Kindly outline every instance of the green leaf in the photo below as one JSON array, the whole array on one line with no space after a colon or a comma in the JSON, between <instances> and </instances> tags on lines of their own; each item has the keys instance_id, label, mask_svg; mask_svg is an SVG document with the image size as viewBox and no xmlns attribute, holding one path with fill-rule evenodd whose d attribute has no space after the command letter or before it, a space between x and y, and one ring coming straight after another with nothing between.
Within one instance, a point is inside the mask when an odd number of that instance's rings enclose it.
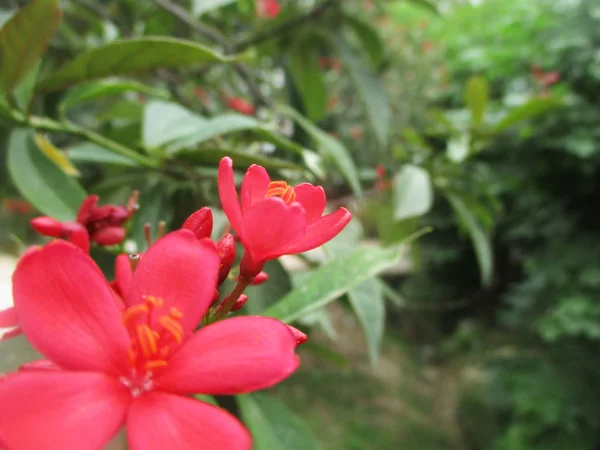
<instances>
[{"instance_id":1,"label":"green leaf","mask_svg":"<svg viewBox=\"0 0 600 450\"><path fill-rule=\"evenodd\" d=\"M81 54L42 80L38 86L38 92L46 92L58 90L76 84L110 76L120 76L135 73L149 72L159 68L185 67L205 63L230 61L230 59L211 49L195 42L180 39L163 37L144 37L127 40L114 41L99 47L93 48Z\"/></svg>"},{"instance_id":2,"label":"green leaf","mask_svg":"<svg viewBox=\"0 0 600 450\"><path fill-rule=\"evenodd\" d=\"M335 163L353 191L357 196L362 197L362 193L358 171L348 151L339 140L334 137L329 135L308 120L295 110L285 104L278 107L282 114L289 116L309 134L315 142L319 150L324 154L330 157Z\"/></svg>"},{"instance_id":3,"label":"green leaf","mask_svg":"<svg viewBox=\"0 0 600 450\"><path fill-rule=\"evenodd\" d=\"M193 396L195 397L199 400L217 407L219 406L217 402L213 396L202 394L197 394Z\"/></svg>"},{"instance_id":4,"label":"green leaf","mask_svg":"<svg viewBox=\"0 0 600 450\"><path fill-rule=\"evenodd\" d=\"M344 15L346 22L352 29L361 42L366 54L371 60L374 67L378 67L381 63L385 54L385 46L382 38L378 30L362 17L345 10Z\"/></svg>"},{"instance_id":5,"label":"green leaf","mask_svg":"<svg viewBox=\"0 0 600 450\"><path fill-rule=\"evenodd\" d=\"M381 344L385 328L385 304L381 288L377 278L372 277L349 291L348 296L349 302L358 318L366 337L369 356L372 364L376 365Z\"/></svg>"},{"instance_id":6,"label":"green leaf","mask_svg":"<svg viewBox=\"0 0 600 450\"><path fill-rule=\"evenodd\" d=\"M482 284L487 287L492 281L493 269L493 259L491 243L489 238L475 217L464 202L456 194L446 193L446 196L460 222L467 230L471 239L480 269Z\"/></svg>"},{"instance_id":7,"label":"green leaf","mask_svg":"<svg viewBox=\"0 0 600 450\"><path fill-rule=\"evenodd\" d=\"M68 148L66 151L71 161L75 162L94 163L108 164L132 167L141 167L138 163L124 156L115 153L97 144L89 142L82 142Z\"/></svg>"},{"instance_id":8,"label":"green leaf","mask_svg":"<svg viewBox=\"0 0 600 450\"><path fill-rule=\"evenodd\" d=\"M155 239L159 221L165 221L167 225L167 230L174 213L174 206L168 191L168 185L157 180L153 180L146 185L140 192L139 202L140 208L133 217L131 226L132 234L132 238L135 242L137 246L137 251L146 251L146 243L144 235L144 224L148 223L151 227L151 234Z\"/></svg>"},{"instance_id":9,"label":"green leaf","mask_svg":"<svg viewBox=\"0 0 600 450\"><path fill-rule=\"evenodd\" d=\"M324 79L319 66L318 54L315 52L312 39L301 39L289 48L288 56L290 63L290 67L296 87L301 96L305 110L309 119L314 122L318 122L326 114L328 94Z\"/></svg>"},{"instance_id":10,"label":"green leaf","mask_svg":"<svg viewBox=\"0 0 600 450\"><path fill-rule=\"evenodd\" d=\"M386 146L388 141L391 121L391 109L388 101L389 97L385 91L380 78L365 64L356 57L352 49L343 40L338 40L337 44L341 57L353 83L357 92L365 107L367 117L374 131L378 141L381 146Z\"/></svg>"},{"instance_id":11,"label":"green leaf","mask_svg":"<svg viewBox=\"0 0 600 450\"><path fill-rule=\"evenodd\" d=\"M561 102L552 98L535 98L512 110L495 124L490 131L492 135L500 133L514 126L523 121L530 120L540 116L561 106Z\"/></svg>"},{"instance_id":12,"label":"green leaf","mask_svg":"<svg viewBox=\"0 0 600 450\"><path fill-rule=\"evenodd\" d=\"M15 88L13 94L16 106L22 111L26 113L29 113L30 104L34 96L35 86L41 65L41 58L20 82Z\"/></svg>"},{"instance_id":13,"label":"green leaf","mask_svg":"<svg viewBox=\"0 0 600 450\"><path fill-rule=\"evenodd\" d=\"M489 97L489 87L486 79L478 76L471 76L467 81L465 91L465 102L471 114L471 124L473 128L478 128L483 124L485 112Z\"/></svg>"},{"instance_id":14,"label":"green leaf","mask_svg":"<svg viewBox=\"0 0 600 450\"><path fill-rule=\"evenodd\" d=\"M125 92L138 92L165 99L169 98L168 92L148 86L132 80L109 79L85 84L76 87L70 90L62 99L59 105L59 109L64 113L72 107L99 98L119 94Z\"/></svg>"},{"instance_id":15,"label":"green leaf","mask_svg":"<svg viewBox=\"0 0 600 450\"><path fill-rule=\"evenodd\" d=\"M264 315L276 318L287 323L293 322L304 315L316 310L344 294L362 282L396 264L400 256L398 248L384 249L369 247L357 247L356 249L323 265L308 277L301 287L295 289L285 296L276 304L266 310Z\"/></svg>"},{"instance_id":16,"label":"green leaf","mask_svg":"<svg viewBox=\"0 0 600 450\"><path fill-rule=\"evenodd\" d=\"M227 5L238 1L236 0L192 0L192 14L197 17L198 17L207 12L209 12Z\"/></svg>"},{"instance_id":17,"label":"green leaf","mask_svg":"<svg viewBox=\"0 0 600 450\"><path fill-rule=\"evenodd\" d=\"M34 134L31 130L17 129L12 132L8 144L8 169L13 182L24 198L43 213L61 221L74 220L80 205L86 196L86 192L82 188L74 179L66 174L48 159L36 146L34 142Z\"/></svg>"},{"instance_id":18,"label":"green leaf","mask_svg":"<svg viewBox=\"0 0 600 450\"><path fill-rule=\"evenodd\" d=\"M397 220L402 220L407 218L420 216L426 213L431 209L433 202L433 191L429 174L425 169L414 165L407 164L393 177L393 192L394 218Z\"/></svg>"},{"instance_id":19,"label":"green leaf","mask_svg":"<svg viewBox=\"0 0 600 450\"><path fill-rule=\"evenodd\" d=\"M250 430L254 441L254 450L281 450L285 449L302 450L318 450L318 445L316 439L306 425L283 404L277 399L266 393L257 393L235 397L238 401L244 422Z\"/></svg>"},{"instance_id":20,"label":"green leaf","mask_svg":"<svg viewBox=\"0 0 600 450\"><path fill-rule=\"evenodd\" d=\"M190 149L182 150L177 153L177 159L188 161L196 165L204 165L216 167L221 159L226 156L231 157L235 162L236 166L243 167L248 167L253 164L258 164L269 170L292 170L301 172L306 170L303 166L282 159L265 156L224 148L199 148L195 149Z\"/></svg>"},{"instance_id":21,"label":"green leaf","mask_svg":"<svg viewBox=\"0 0 600 450\"><path fill-rule=\"evenodd\" d=\"M147 103L144 112L142 134L142 141L145 146L151 148L161 146L174 141L188 137L206 124L207 120L180 105L173 103L161 101L152 101Z\"/></svg>"},{"instance_id":22,"label":"green leaf","mask_svg":"<svg viewBox=\"0 0 600 450\"><path fill-rule=\"evenodd\" d=\"M281 298L290 291L292 285L289 275L278 260L270 260L265 266L264 270L269 276L269 281L257 286L249 286L245 292L251 300L246 304L245 309L249 315L259 315L261 312Z\"/></svg>"},{"instance_id":23,"label":"green leaf","mask_svg":"<svg viewBox=\"0 0 600 450\"><path fill-rule=\"evenodd\" d=\"M35 66L46 50L50 40L55 33L60 23L61 13L57 0L34 0L21 9L6 22L0 31L0 88L6 93L11 93L17 85Z\"/></svg>"}]
</instances>

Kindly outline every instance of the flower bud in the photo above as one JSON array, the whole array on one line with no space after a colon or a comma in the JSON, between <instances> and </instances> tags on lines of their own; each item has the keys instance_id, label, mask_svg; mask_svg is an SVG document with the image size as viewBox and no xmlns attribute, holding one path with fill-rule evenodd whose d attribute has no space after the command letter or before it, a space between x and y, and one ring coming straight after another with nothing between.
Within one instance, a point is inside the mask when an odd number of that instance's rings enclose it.
<instances>
[{"instance_id":1,"label":"flower bud","mask_svg":"<svg viewBox=\"0 0 600 450\"><path fill-rule=\"evenodd\" d=\"M125 238L125 229L121 227L112 226L103 228L93 233L91 237L93 241L100 245L105 246L115 245L121 243Z\"/></svg>"},{"instance_id":2,"label":"flower bud","mask_svg":"<svg viewBox=\"0 0 600 450\"><path fill-rule=\"evenodd\" d=\"M37 217L38 218L31 219L30 223L33 229L43 236L54 237L61 237L63 233L63 224L57 220L47 216Z\"/></svg>"},{"instance_id":3,"label":"flower bud","mask_svg":"<svg viewBox=\"0 0 600 450\"><path fill-rule=\"evenodd\" d=\"M262 284L267 281L269 277L267 273L263 271L262 271L257 275L256 275L250 284L253 285L258 285Z\"/></svg>"},{"instance_id":4,"label":"flower bud","mask_svg":"<svg viewBox=\"0 0 600 450\"><path fill-rule=\"evenodd\" d=\"M96 209L99 198L99 195L89 195L82 203L79 209L76 219L78 223L86 224L90 220L92 212Z\"/></svg>"},{"instance_id":5,"label":"flower bud","mask_svg":"<svg viewBox=\"0 0 600 450\"><path fill-rule=\"evenodd\" d=\"M308 336L304 333L297 329L293 327L288 325L288 326L290 330L293 334L296 339L297 345L300 345L304 343L308 340Z\"/></svg>"},{"instance_id":6,"label":"flower bud","mask_svg":"<svg viewBox=\"0 0 600 450\"><path fill-rule=\"evenodd\" d=\"M250 256L249 252L245 252L240 265L240 272L239 279L246 280L250 281L259 275L263 268L266 261L254 262Z\"/></svg>"},{"instance_id":7,"label":"flower bud","mask_svg":"<svg viewBox=\"0 0 600 450\"><path fill-rule=\"evenodd\" d=\"M198 239L208 238L211 235L213 226L213 218L211 210L207 207L203 207L198 210L188 217L182 226L183 229L188 229L194 233Z\"/></svg>"},{"instance_id":8,"label":"flower bud","mask_svg":"<svg viewBox=\"0 0 600 450\"><path fill-rule=\"evenodd\" d=\"M235 240L232 234L226 233L217 244L217 248L221 259L221 263L219 271L218 285L220 285L226 280L231 268L235 261L236 255L236 247Z\"/></svg>"},{"instance_id":9,"label":"flower bud","mask_svg":"<svg viewBox=\"0 0 600 450\"><path fill-rule=\"evenodd\" d=\"M63 224L63 234L60 236L65 238L72 243L81 248L84 252L89 253L90 249L90 238L87 229L80 224L76 222L68 222Z\"/></svg>"},{"instance_id":10,"label":"flower bud","mask_svg":"<svg viewBox=\"0 0 600 450\"><path fill-rule=\"evenodd\" d=\"M247 302L248 298L248 296L244 294L241 294L239 298L236 301L231 309L232 312L240 310L245 304Z\"/></svg>"},{"instance_id":11,"label":"flower bud","mask_svg":"<svg viewBox=\"0 0 600 450\"><path fill-rule=\"evenodd\" d=\"M245 100L239 97L232 97L227 100L227 105L232 109L242 114L249 115L254 115L255 111L254 106Z\"/></svg>"}]
</instances>

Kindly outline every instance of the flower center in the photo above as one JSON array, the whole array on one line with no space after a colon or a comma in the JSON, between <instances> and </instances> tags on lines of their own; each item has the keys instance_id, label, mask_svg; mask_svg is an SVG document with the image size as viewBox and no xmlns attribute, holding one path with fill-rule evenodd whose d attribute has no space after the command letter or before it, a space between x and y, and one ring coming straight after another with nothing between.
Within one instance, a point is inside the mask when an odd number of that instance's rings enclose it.
<instances>
[{"instance_id":1,"label":"flower center","mask_svg":"<svg viewBox=\"0 0 600 450\"><path fill-rule=\"evenodd\" d=\"M168 366L168 356L175 347L182 343L184 332L180 321L183 315L177 308L171 308L168 314L160 316L157 321L153 321L153 314L156 309L162 307L164 303L163 299L152 296L144 296L145 302L128 308L123 315L123 321L131 340L128 357L131 370L130 377L121 380L131 391L133 396L137 396L153 388L153 373Z\"/></svg>"},{"instance_id":2,"label":"flower center","mask_svg":"<svg viewBox=\"0 0 600 450\"><path fill-rule=\"evenodd\" d=\"M289 185L284 181L274 181L269 183L267 191L265 197L278 197L282 199L286 204L292 204L296 199L296 194L293 187Z\"/></svg>"}]
</instances>

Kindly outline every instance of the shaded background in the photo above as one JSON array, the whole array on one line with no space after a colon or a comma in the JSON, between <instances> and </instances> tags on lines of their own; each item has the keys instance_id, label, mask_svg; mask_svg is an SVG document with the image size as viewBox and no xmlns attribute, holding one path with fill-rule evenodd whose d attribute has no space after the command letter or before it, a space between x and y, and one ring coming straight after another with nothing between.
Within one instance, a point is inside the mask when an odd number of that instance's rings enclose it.
<instances>
[{"instance_id":1,"label":"shaded background","mask_svg":"<svg viewBox=\"0 0 600 450\"><path fill-rule=\"evenodd\" d=\"M28 229L28 219L42 213L69 216L86 191L100 194L103 202L124 203L132 189L141 189L140 210L130 227L130 247L143 248L142 224L164 220L174 229L197 207L218 204L215 188L216 164L221 155L232 154L240 171L254 162L267 166L274 175L298 182L307 179L325 186L331 207L347 205L357 217L345 232L322 250L268 264L269 283L250 289L246 313L258 314L294 288L301 289L309 271L362 245L393 248L413 233L430 226L432 231L401 249L401 257L336 301L302 318L297 325L310 334L310 342L300 349L302 365L297 373L256 404L266 423L274 424L281 448L342 450L387 449L596 450L600 448L600 297L600 246L597 208L600 203L600 4L595 0L426 0L263 1L259 0L129 1L62 1L63 18L42 60L14 85L1 74L4 97L0 109L1 194L2 306L10 304L7 284L13 261L27 244L43 241ZM69 69L66 83L57 73L80 54L118 41L149 36L175 37L208 46L208 51L144 46L129 54L93 54L82 70ZM0 343L0 360L5 371L30 355L24 338ZM51 147L14 139L16 127L42 132ZM93 252L110 278L115 248ZM0 1L0 21L5 22L24 1ZM238 62L225 62L215 52L240 56ZM26 113L55 122L30 121ZM158 62L142 67L154 52ZM40 23L54 20L46 13Z\"/></svg>"}]
</instances>

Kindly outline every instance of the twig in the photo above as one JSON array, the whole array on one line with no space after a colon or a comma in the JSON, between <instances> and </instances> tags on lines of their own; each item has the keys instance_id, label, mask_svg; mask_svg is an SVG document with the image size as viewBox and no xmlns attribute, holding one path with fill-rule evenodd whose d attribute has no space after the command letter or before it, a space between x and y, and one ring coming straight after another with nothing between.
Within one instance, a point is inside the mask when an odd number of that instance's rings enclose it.
<instances>
[{"instance_id":1,"label":"twig","mask_svg":"<svg viewBox=\"0 0 600 450\"><path fill-rule=\"evenodd\" d=\"M262 31L239 42L234 44L231 49L234 53L241 52L251 47L262 43L269 40L277 38L288 33L292 29L308 24L312 20L324 14L326 10L340 2L340 0L325 0L324 2L306 13L295 17L272 28Z\"/></svg>"}]
</instances>

